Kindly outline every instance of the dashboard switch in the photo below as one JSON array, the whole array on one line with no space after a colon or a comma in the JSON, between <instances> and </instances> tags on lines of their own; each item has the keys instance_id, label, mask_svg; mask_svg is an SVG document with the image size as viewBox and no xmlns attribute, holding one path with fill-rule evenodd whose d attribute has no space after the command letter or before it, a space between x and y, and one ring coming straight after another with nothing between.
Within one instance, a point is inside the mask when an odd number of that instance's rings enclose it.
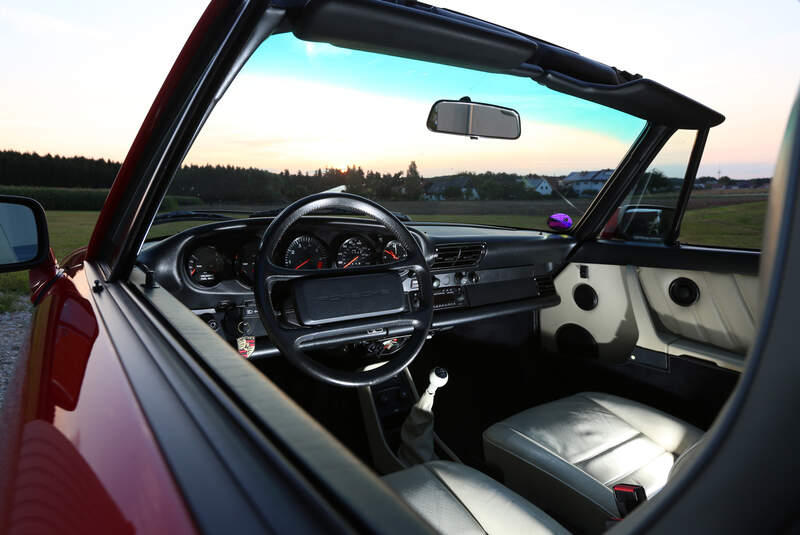
<instances>
[{"instance_id":1,"label":"dashboard switch","mask_svg":"<svg viewBox=\"0 0 800 535\"><path fill-rule=\"evenodd\" d=\"M244 335L248 335L252 333L252 327L249 321L240 321L237 325L237 330L240 334Z\"/></svg>"},{"instance_id":2,"label":"dashboard switch","mask_svg":"<svg viewBox=\"0 0 800 535\"><path fill-rule=\"evenodd\" d=\"M435 288L439 288L441 284L441 282L439 278L435 276L432 279L432 286Z\"/></svg>"}]
</instances>

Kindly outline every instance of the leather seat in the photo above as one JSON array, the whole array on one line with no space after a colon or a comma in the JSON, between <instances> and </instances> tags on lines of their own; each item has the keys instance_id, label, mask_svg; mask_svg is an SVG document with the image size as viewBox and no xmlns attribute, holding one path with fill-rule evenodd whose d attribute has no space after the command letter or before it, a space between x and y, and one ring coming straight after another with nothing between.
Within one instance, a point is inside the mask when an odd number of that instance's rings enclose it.
<instances>
[{"instance_id":1,"label":"leather seat","mask_svg":"<svg viewBox=\"0 0 800 535\"><path fill-rule=\"evenodd\" d=\"M383 477L384 481L405 499L407 503L440 533L465 535L473 533L482 534L518 533L537 534L568 534L566 530L553 519L522 497L480 472L461 464L444 461L431 461Z\"/></svg>"},{"instance_id":2,"label":"leather seat","mask_svg":"<svg viewBox=\"0 0 800 535\"><path fill-rule=\"evenodd\" d=\"M490 427L483 433L484 451L487 462L502 473L505 485L559 518L568 520L570 524L591 532L603 531L607 520L619 515L611 487L618 482L644 486L648 497L653 496L665 485L677 457L691 448L702 436L702 432L693 426L648 406L609 394L588 392L575 395L528 409Z\"/></svg>"}]
</instances>

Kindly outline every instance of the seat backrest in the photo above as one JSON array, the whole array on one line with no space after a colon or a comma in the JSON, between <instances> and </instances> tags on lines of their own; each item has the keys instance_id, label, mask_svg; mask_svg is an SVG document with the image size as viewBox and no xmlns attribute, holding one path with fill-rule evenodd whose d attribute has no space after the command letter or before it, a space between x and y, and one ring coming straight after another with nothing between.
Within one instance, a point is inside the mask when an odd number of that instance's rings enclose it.
<instances>
[{"instance_id":1,"label":"seat backrest","mask_svg":"<svg viewBox=\"0 0 800 535\"><path fill-rule=\"evenodd\" d=\"M758 332L740 381L717 420L688 458L684 459L665 489L614 528L614 533L636 533L783 532L797 527L800 514L796 506L800 501L800 427L796 422L800 405L800 337L797 333L800 295L800 138L800 95L792 108L771 186L766 217L760 269L761 301Z\"/></svg>"}]
</instances>

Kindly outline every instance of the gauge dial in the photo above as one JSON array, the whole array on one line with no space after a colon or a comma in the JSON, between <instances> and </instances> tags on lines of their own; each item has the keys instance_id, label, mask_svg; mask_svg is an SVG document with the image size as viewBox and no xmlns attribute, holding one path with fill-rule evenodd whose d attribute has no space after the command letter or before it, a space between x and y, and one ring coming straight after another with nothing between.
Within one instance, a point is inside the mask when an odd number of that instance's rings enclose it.
<instances>
[{"instance_id":1,"label":"gauge dial","mask_svg":"<svg viewBox=\"0 0 800 535\"><path fill-rule=\"evenodd\" d=\"M382 251L381 256L383 263L389 263L407 259L407 252L404 246L397 240L392 240L385 245Z\"/></svg>"},{"instance_id":2,"label":"gauge dial","mask_svg":"<svg viewBox=\"0 0 800 535\"><path fill-rule=\"evenodd\" d=\"M285 267L296 269L322 269L328 267L328 253L324 244L318 239L308 235L301 235L294 239L289 245L285 254L284 261Z\"/></svg>"},{"instance_id":3,"label":"gauge dial","mask_svg":"<svg viewBox=\"0 0 800 535\"><path fill-rule=\"evenodd\" d=\"M338 268L346 268L371 264L374 253L372 246L363 238L358 236L354 236L347 239L340 245L337 256L336 263Z\"/></svg>"},{"instance_id":4,"label":"gauge dial","mask_svg":"<svg viewBox=\"0 0 800 535\"><path fill-rule=\"evenodd\" d=\"M213 286L219 282L219 278L223 271L225 266L225 262L221 253L214 246L201 246L193 251L189 256L186 262L186 271L192 281L203 286Z\"/></svg>"},{"instance_id":5,"label":"gauge dial","mask_svg":"<svg viewBox=\"0 0 800 535\"><path fill-rule=\"evenodd\" d=\"M242 282L252 285L255 279L255 270L258 251L258 242L252 241L246 243L239 248L234 257L234 264L237 275Z\"/></svg>"}]
</instances>

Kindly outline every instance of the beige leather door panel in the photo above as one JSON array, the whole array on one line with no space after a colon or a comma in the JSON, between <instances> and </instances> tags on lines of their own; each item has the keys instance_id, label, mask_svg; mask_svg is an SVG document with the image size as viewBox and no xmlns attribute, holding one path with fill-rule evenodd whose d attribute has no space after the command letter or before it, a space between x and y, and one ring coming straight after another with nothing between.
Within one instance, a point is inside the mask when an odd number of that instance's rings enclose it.
<instances>
[{"instance_id":1,"label":"beige leather door panel","mask_svg":"<svg viewBox=\"0 0 800 535\"><path fill-rule=\"evenodd\" d=\"M559 348L556 337L560 329L570 325L576 325L586 330L597 343L597 356L600 360L621 362L628 359L636 344L638 333L626 287L624 275L624 267L615 265L593 264L569 264L554 280L556 290L562 302L557 306L540 311L540 327L544 348L553 353L563 352L563 347ZM583 310L577 304L574 298L574 290L581 284L588 284L597 293L597 305L591 310ZM581 277L580 266L585 266L585 278Z\"/></svg>"},{"instance_id":2,"label":"beige leather door panel","mask_svg":"<svg viewBox=\"0 0 800 535\"><path fill-rule=\"evenodd\" d=\"M755 335L755 311L758 295L758 276L642 267L638 269L639 278L648 303L665 329L681 338L723 349L742 356L746 355ZM679 306L669 296L669 285L680 276L693 281L699 289L699 297L693 305Z\"/></svg>"},{"instance_id":3,"label":"beige leather door panel","mask_svg":"<svg viewBox=\"0 0 800 535\"><path fill-rule=\"evenodd\" d=\"M570 264L555 278L555 286L562 300L561 305L540 311L540 326L544 348L555 353L564 353L575 332L585 331L596 343L596 357L607 362L621 362L630 358L636 346L672 356L688 356L706 360L725 368L742 371L745 356L754 338L758 284L756 276L673 269L595 264ZM686 307L674 302L669 293L670 284L681 276L693 281L699 290L697 300ZM582 310L575 301L574 291L581 284L588 284L597 294L596 306L590 310ZM585 267L585 277L581 277L581 266ZM564 329L571 329L567 338Z\"/></svg>"}]
</instances>

